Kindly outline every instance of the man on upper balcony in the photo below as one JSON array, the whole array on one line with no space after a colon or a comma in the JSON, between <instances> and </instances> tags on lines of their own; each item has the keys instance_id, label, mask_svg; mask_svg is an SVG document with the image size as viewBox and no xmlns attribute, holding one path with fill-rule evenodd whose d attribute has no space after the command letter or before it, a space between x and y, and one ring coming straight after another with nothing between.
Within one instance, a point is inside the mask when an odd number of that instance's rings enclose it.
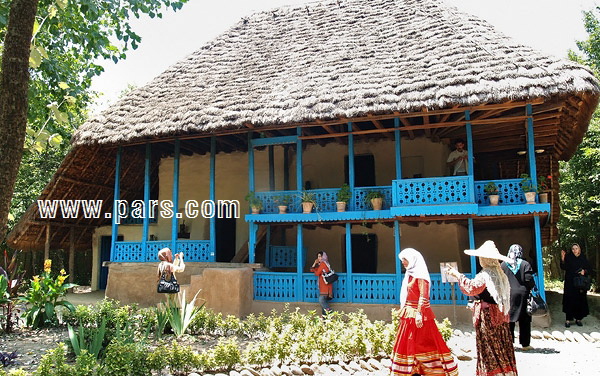
<instances>
[{"instance_id":1,"label":"man on upper balcony","mask_svg":"<svg viewBox=\"0 0 600 376\"><path fill-rule=\"evenodd\" d=\"M468 152L464 149L465 145L464 141L461 139L457 139L455 142L455 150L450 153L448 157L447 162L448 167L453 168L453 175L468 175Z\"/></svg>"}]
</instances>

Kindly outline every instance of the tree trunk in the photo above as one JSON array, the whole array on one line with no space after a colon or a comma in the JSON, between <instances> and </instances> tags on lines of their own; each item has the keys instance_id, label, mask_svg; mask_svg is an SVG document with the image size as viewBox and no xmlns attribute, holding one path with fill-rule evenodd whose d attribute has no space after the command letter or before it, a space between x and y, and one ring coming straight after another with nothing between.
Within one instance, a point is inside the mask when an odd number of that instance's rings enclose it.
<instances>
[{"instance_id":1,"label":"tree trunk","mask_svg":"<svg viewBox=\"0 0 600 376\"><path fill-rule=\"evenodd\" d=\"M0 76L0 213L0 240L6 235L6 225L15 183L22 157L27 124L29 72L29 65L30 47L33 31L33 27L37 10L38 0L15 0L11 1L9 17L5 39Z\"/></svg>"}]
</instances>

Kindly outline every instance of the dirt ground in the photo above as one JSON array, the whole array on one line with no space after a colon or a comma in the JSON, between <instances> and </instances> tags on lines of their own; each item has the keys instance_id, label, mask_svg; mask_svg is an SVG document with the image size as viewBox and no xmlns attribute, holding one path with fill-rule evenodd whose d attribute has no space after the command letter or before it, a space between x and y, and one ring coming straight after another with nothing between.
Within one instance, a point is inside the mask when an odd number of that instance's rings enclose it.
<instances>
[{"instance_id":1,"label":"dirt ground","mask_svg":"<svg viewBox=\"0 0 600 376\"><path fill-rule=\"evenodd\" d=\"M531 344L535 349L528 351L523 351L517 343L515 347L518 371L520 376L559 375L582 375L589 376L600 375L600 368L598 361L600 354L600 341L582 343L578 342L560 341L553 339L537 339L533 338ZM45 351L53 347L60 341L67 343L68 339L66 328L52 328L37 331L27 330L8 335L0 335L0 351L17 351L19 355L16 367L31 370L35 369ZM458 330L448 343L456 357L460 356L458 363L460 375L475 375L476 361L476 350L474 333L470 323L458 323L454 328ZM533 326L532 331L552 333L556 331L565 332L564 321L561 304L562 294L555 292L546 292L551 311L551 327ZM595 332L600 333L600 295L590 295L590 315L583 320L584 327L573 325L567 330L589 334ZM75 304L86 304L102 298L101 293L91 293L96 295L78 294L67 298ZM199 351L211 345L207 338L197 337L189 337L187 342Z\"/></svg>"}]
</instances>

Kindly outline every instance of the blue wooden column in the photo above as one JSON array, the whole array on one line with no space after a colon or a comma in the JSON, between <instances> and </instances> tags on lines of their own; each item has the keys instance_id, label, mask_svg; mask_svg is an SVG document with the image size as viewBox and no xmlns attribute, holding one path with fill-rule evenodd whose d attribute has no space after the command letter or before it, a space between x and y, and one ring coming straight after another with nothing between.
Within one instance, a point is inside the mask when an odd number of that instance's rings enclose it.
<instances>
[{"instance_id":1,"label":"blue wooden column","mask_svg":"<svg viewBox=\"0 0 600 376\"><path fill-rule=\"evenodd\" d=\"M298 138L296 142L297 151L296 156L296 167L297 189L298 191L302 191L304 188L303 179L302 164L303 162L302 141L301 139L302 131L301 127L297 127L297 134Z\"/></svg>"},{"instance_id":2,"label":"blue wooden column","mask_svg":"<svg viewBox=\"0 0 600 376\"><path fill-rule=\"evenodd\" d=\"M252 132L248 132L248 177L249 191L252 192L255 190L254 157L254 147L252 143ZM253 222L248 222L249 230L248 252L249 256L249 263L255 263L255 253L257 225Z\"/></svg>"},{"instance_id":3,"label":"blue wooden column","mask_svg":"<svg viewBox=\"0 0 600 376\"><path fill-rule=\"evenodd\" d=\"M395 298L396 305L399 303L399 294L402 282L402 264L400 258L398 257L401 250L401 238L400 232L399 223L396 219L394 222L394 236L395 252L396 278L396 285L398 293Z\"/></svg>"},{"instance_id":4,"label":"blue wooden column","mask_svg":"<svg viewBox=\"0 0 600 376\"><path fill-rule=\"evenodd\" d=\"M113 206L112 227L111 234L111 261L113 261L115 257L116 253L115 248L116 243L118 234L118 227L117 218L119 214L118 212L118 208L116 204L120 197L120 176L121 164L122 148L123 147L119 146L117 152L116 158L115 175L114 189Z\"/></svg>"},{"instance_id":5,"label":"blue wooden column","mask_svg":"<svg viewBox=\"0 0 600 376\"><path fill-rule=\"evenodd\" d=\"M143 261L149 261L147 243L148 239L149 227L149 218L153 214L150 208L149 202L150 198L150 189L151 147L151 143L146 143L145 154L144 184L144 215L143 220L142 239Z\"/></svg>"},{"instance_id":6,"label":"blue wooden column","mask_svg":"<svg viewBox=\"0 0 600 376\"><path fill-rule=\"evenodd\" d=\"M345 226L346 228L345 238L346 242L346 294L347 302L353 302L352 285L352 254L351 231L351 224L347 222Z\"/></svg>"},{"instance_id":7,"label":"blue wooden column","mask_svg":"<svg viewBox=\"0 0 600 376\"><path fill-rule=\"evenodd\" d=\"M348 138L348 184L350 188L351 193L354 194L355 182L355 177L354 172L355 174L354 161L354 143L352 131L352 122L348 122L347 128L349 133ZM354 206L354 198L349 203L349 210L351 211L356 210Z\"/></svg>"},{"instance_id":8,"label":"blue wooden column","mask_svg":"<svg viewBox=\"0 0 600 376\"><path fill-rule=\"evenodd\" d=\"M527 125L527 147L529 167L529 174L535 191L537 188L537 171L535 155L534 127L532 113L532 107L531 103L526 105Z\"/></svg>"},{"instance_id":9,"label":"blue wooden column","mask_svg":"<svg viewBox=\"0 0 600 376\"><path fill-rule=\"evenodd\" d=\"M469 189L469 202L475 202L474 176L474 162L473 145L472 130L472 126L470 122L470 110L465 110L466 128L467 141L468 163Z\"/></svg>"},{"instance_id":10,"label":"blue wooden column","mask_svg":"<svg viewBox=\"0 0 600 376\"><path fill-rule=\"evenodd\" d=\"M265 265L268 267L272 266L271 265L271 254L270 250L271 240L271 225L267 225L266 239L265 258Z\"/></svg>"},{"instance_id":11,"label":"blue wooden column","mask_svg":"<svg viewBox=\"0 0 600 376\"><path fill-rule=\"evenodd\" d=\"M538 288L543 299L546 300L545 293L544 269L542 255L541 232L540 219L538 215L534 215L534 229L535 241L536 253L537 279L536 284Z\"/></svg>"},{"instance_id":12,"label":"blue wooden column","mask_svg":"<svg viewBox=\"0 0 600 376\"><path fill-rule=\"evenodd\" d=\"M303 226L300 222L297 226L297 262L296 269L297 267L296 286L296 301L304 301L303 278L304 261L303 242Z\"/></svg>"},{"instance_id":13,"label":"blue wooden column","mask_svg":"<svg viewBox=\"0 0 600 376\"><path fill-rule=\"evenodd\" d=\"M395 157L396 175L396 179L402 179L402 173L401 150L401 139L399 127L400 127L400 121L397 117L394 120L394 125L395 129L394 133L395 139Z\"/></svg>"},{"instance_id":14,"label":"blue wooden column","mask_svg":"<svg viewBox=\"0 0 600 376\"><path fill-rule=\"evenodd\" d=\"M179 207L179 177L180 155L180 143L179 139L176 139L174 145L174 152L173 175L173 186L172 197L175 214L172 218L171 225L171 247L173 254L177 253L178 220L178 214L182 214L177 212Z\"/></svg>"},{"instance_id":15,"label":"blue wooden column","mask_svg":"<svg viewBox=\"0 0 600 376\"><path fill-rule=\"evenodd\" d=\"M212 202L216 204L216 183L215 179L216 171L215 172L216 164L216 140L215 136L211 136L210 151L210 172L209 197ZM216 262L216 215L212 215L209 220L210 244L211 249L209 259L210 262Z\"/></svg>"},{"instance_id":16,"label":"blue wooden column","mask_svg":"<svg viewBox=\"0 0 600 376\"><path fill-rule=\"evenodd\" d=\"M268 148L269 168L269 189L272 191L276 190L275 189L275 179L274 158L274 146L269 144Z\"/></svg>"},{"instance_id":17,"label":"blue wooden column","mask_svg":"<svg viewBox=\"0 0 600 376\"><path fill-rule=\"evenodd\" d=\"M471 249L475 249L474 228L473 224L473 220L472 218L468 218L468 222L469 244L469 248ZM470 263L471 269L470 271L472 275L472 278L476 273L476 263L477 261L475 256L470 256Z\"/></svg>"}]
</instances>

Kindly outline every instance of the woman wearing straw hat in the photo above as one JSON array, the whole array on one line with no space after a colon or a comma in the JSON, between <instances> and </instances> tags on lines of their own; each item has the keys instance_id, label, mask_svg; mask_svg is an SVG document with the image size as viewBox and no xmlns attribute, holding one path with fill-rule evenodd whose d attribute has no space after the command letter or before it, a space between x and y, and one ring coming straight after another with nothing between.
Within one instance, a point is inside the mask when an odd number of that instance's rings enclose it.
<instances>
[{"instance_id":1,"label":"woman wearing straw hat","mask_svg":"<svg viewBox=\"0 0 600 376\"><path fill-rule=\"evenodd\" d=\"M476 297L473 313L473 323L476 332L477 354L477 375L499 375L510 376L517 375L515 355L509 327L510 289L508 278L502 270L498 260L511 261L508 257L500 254L493 241L488 240L479 248L475 250L465 250L466 254L479 257L479 262L483 269L471 280L453 268L446 269L448 274L458 278L461 291L466 295Z\"/></svg>"},{"instance_id":2,"label":"woman wearing straw hat","mask_svg":"<svg viewBox=\"0 0 600 376\"><path fill-rule=\"evenodd\" d=\"M416 374L429 375L458 375L458 369L450 351L443 339L434 320L435 316L429 304L430 278L426 264L421 254L413 248L406 248L400 252L399 257L406 270L401 289L400 299L401 303L400 322L393 351L391 373L393 375L412 375Z\"/></svg>"}]
</instances>

